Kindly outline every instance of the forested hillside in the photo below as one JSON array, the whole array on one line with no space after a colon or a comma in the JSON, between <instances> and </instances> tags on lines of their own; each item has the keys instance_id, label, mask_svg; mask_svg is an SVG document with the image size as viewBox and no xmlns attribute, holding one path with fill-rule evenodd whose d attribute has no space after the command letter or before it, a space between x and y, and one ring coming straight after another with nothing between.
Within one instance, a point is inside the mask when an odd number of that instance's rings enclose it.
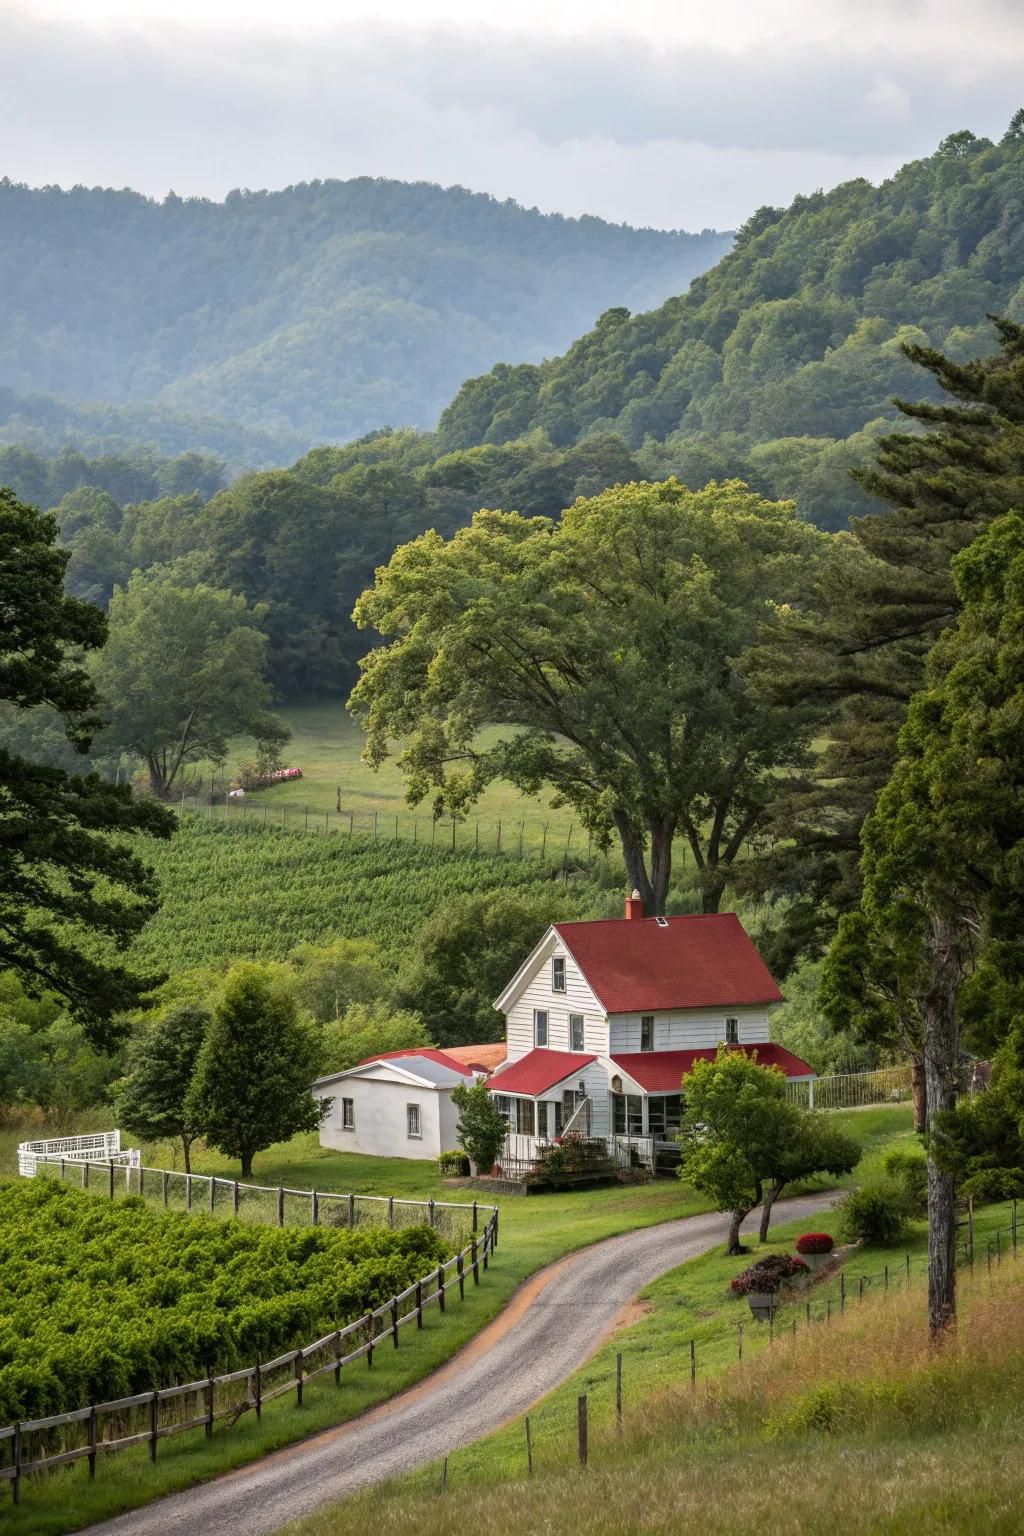
<instances>
[{"instance_id":1,"label":"forested hillside","mask_svg":"<svg viewBox=\"0 0 1024 1536\"><path fill-rule=\"evenodd\" d=\"M950 135L930 158L909 164L879 187L858 179L826 193L798 197L788 209L762 208L742 227L733 250L682 294L649 313L631 315L625 304L610 310L562 356L537 365L505 366L466 383L442 415L437 442L441 452L506 441L540 430L561 449L596 433L620 435L652 479L673 472L696 487L713 474L741 474L764 493L798 496L805 513L824 526L843 527L848 512L870 506L850 484L845 470L871 455L880 418L893 420L892 396L918 393L920 384L900 347L905 341L932 344L958 360L985 353L992 337L985 314L1024 315L1024 128L1019 115L999 146L966 132Z\"/></svg>"},{"instance_id":2,"label":"forested hillside","mask_svg":"<svg viewBox=\"0 0 1024 1536\"><path fill-rule=\"evenodd\" d=\"M128 190L41 188L0 182L0 289L0 381L17 395L39 391L63 400L158 404L172 413L228 418L270 434L300 432L307 440L350 437L389 421L430 427L460 381L501 358L536 360L565 345L611 302L647 306L683 289L729 247L729 235L637 230L592 218L566 219L456 188L363 178L296 185L281 192L234 192L222 203L169 196L160 204Z\"/></svg>"}]
</instances>

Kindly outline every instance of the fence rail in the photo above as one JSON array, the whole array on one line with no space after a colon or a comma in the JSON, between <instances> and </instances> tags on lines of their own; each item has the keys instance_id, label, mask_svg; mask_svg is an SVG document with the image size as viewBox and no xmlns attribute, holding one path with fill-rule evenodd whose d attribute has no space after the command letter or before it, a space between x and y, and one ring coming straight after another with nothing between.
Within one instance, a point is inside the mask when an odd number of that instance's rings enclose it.
<instances>
[{"instance_id":1,"label":"fence rail","mask_svg":"<svg viewBox=\"0 0 1024 1536\"><path fill-rule=\"evenodd\" d=\"M910 1063L863 1072L831 1075L802 1080L789 1080L786 1085L787 1096L791 1101L812 1109L844 1109L907 1100L911 1093L911 1068Z\"/></svg>"},{"instance_id":2,"label":"fence rail","mask_svg":"<svg viewBox=\"0 0 1024 1536\"><path fill-rule=\"evenodd\" d=\"M334 1226L383 1225L394 1227L425 1224L462 1243L455 1254L372 1311L308 1344L244 1368L0 1428L0 1481L10 1481L14 1502L19 1504L23 1477L86 1459L93 1478L98 1456L146 1443L153 1462L161 1439L201 1428L209 1438L219 1421L230 1427L248 1410L260 1418L263 1404L294 1391L298 1408L307 1384L331 1372L340 1388L343 1370L364 1357L372 1369L374 1350L386 1344L398 1349L401 1330L412 1324L422 1329L425 1312L434 1305L444 1314L447 1298L455 1289L463 1300L467 1281L478 1286L498 1246L498 1207L473 1203L426 1201L251 1185L219 1178L116 1163L114 1153L103 1161L74 1155L74 1148L36 1154L31 1175L76 1180L82 1189L107 1196L142 1195L165 1207L261 1220L270 1210L278 1224ZM181 1191L181 1204L168 1199L172 1186ZM194 1200L196 1186L206 1198Z\"/></svg>"}]
</instances>

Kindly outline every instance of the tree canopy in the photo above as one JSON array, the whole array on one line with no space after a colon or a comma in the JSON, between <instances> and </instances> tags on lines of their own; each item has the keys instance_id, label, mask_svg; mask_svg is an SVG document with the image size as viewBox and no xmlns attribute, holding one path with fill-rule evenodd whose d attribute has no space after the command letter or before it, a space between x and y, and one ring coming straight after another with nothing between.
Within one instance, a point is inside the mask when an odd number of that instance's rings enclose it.
<instances>
[{"instance_id":1,"label":"tree canopy","mask_svg":"<svg viewBox=\"0 0 1024 1536\"><path fill-rule=\"evenodd\" d=\"M654 912L664 911L675 835L686 837L701 876L705 910L716 911L727 873L746 840L756 835L786 772L805 764L813 715L778 706L746 685L744 653L813 582L816 567L832 553L829 538L801 522L790 505L767 503L733 483L693 492L671 481L614 488L568 509L558 523L508 512L481 512L448 542L432 531L398 550L356 607L357 622L388 638L366 658L350 705L366 726L368 760L380 763L399 737L413 803L434 792L434 805L459 814L493 778L505 778L529 794L548 783L602 844L619 837L629 878ZM506 728L480 738L484 727Z\"/></svg>"}]
</instances>

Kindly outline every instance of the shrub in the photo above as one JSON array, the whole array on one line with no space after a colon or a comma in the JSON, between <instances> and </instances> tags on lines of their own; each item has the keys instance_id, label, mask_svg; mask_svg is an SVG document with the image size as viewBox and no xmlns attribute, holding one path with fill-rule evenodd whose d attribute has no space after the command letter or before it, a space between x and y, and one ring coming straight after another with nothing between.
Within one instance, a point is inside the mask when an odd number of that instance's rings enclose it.
<instances>
[{"instance_id":1,"label":"shrub","mask_svg":"<svg viewBox=\"0 0 1024 1536\"><path fill-rule=\"evenodd\" d=\"M896 1242L904 1235L909 1220L914 1211L914 1204L904 1187L896 1182L880 1182L865 1185L848 1196L836 1206L841 1237L848 1241L864 1240L868 1242L886 1245Z\"/></svg>"},{"instance_id":2,"label":"shrub","mask_svg":"<svg viewBox=\"0 0 1024 1536\"><path fill-rule=\"evenodd\" d=\"M505 1143L508 1127L498 1108L494 1095L489 1090L486 1080L482 1078L471 1085L461 1083L452 1090L452 1102L458 1112L456 1140L480 1173L487 1174L495 1164Z\"/></svg>"},{"instance_id":3,"label":"shrub","mask_svg":"<svg viewBox=\"0 0 1024 1536\"><path fill-rule=\"evenodd\" d=\"M775 1294L786 1282L809 1272L809 1267L802 1259L783 1254L769 1254L733 1278L729 1285L732 1293L737 1296L762 1293Z\"/></svg>"},{"instance_id":4,"label":"shrub","mask_svg":"<svg viewBox=\"0 0 1024 1536\"><path fill-rule=\"evenodd\" d=\"M895 1146L887 1153L883 1161L885 1172L895 1183L903 1187L917 1210L925 1210L927 1203L927 1162L923 1149L913 1146Z\"/></svg>"},{"instance_id":5,"label":"shrub","mask_svg":"<svg viewBox=\"0 0 1024 1536\"><path fill-rule=\"evenodd\" d=\"M440 1155L438 1161L439 1170L442 1176L453 1177L465 1177L470 1173L470 1164L468 1155L464 1152L457 1149L443 1151Z\"/></svg>"},{"instance_id":6,"label":"shrub","mask_svg":"<svg viewBox=\"0 0 1024 1536\"><path fill-rule=\"evenodd\" d=\"M959 1192L965 1197L972 1197L975 1202L983 1204L1024 1198L1024 1171L1012 1168L993 1168L979 1171L965 1180Z\"/></svg>"},{"instance_id":7,"label":"shrub","mask_svg":"<svg viewBox=\"0 0 1024 1536\"><path fill-rule=\"evenodd\" d=\"M830 1253L834 1247L834 1239L831 1235L824 1233L808 1233L800 1236L795 1243L798 1254L807 1254L818 1255Z\"/></svg>"}]
</instances>

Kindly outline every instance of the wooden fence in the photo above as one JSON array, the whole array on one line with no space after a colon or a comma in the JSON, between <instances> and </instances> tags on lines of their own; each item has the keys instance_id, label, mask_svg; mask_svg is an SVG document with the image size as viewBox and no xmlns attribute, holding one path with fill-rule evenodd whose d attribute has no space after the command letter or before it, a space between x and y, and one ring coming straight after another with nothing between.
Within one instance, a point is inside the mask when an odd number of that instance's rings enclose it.
<instances>
[{"instance_id":1,"label":"wooden fence","mask_svg":"<svg viewBox=\"0 0 1024 1536\"><path fill-rule=\"evenodd\" d=\"M345 1217L325 1224L353 1226L360 1224L358 1206L372 1203L377 1224L410 1225L411 1208L416 1208L417 1223L452 1231L460 1222L470 1237L454 1255L362 1318L272 1360L216 1376L146 1392L0 1428L0 1480L10 1481L15 1505L20 1502L22 1478L87 1458L90 1478L94 1476L98 1456L145 1443L154 1462L161 1439L202 1428L208 1438L219 1421L230 1427L248 1410L260 1417L264 1403L294 1391L297 1408L302 1406L305 1385L330 1373L340 1388L345 1368L364 1358L371 1369L375 1350L388 1344L398 1349L401 1329L411 1324L422 1329L425 1310L435 1305L443 1315L450 1292L464 1299L466 1282L478 1285L498 1246L498 1208L476 1203L423 1202L307 1191L287 1191L153 1169L122 1168L111 1161L101 1165L58 1159L37 1164L36 1174L82 1172L83 1188L115 1197L116 1176L124 1172L127 1194L147 1193L146 1184L165 1195L170 1180L188 1178L215 1191L218 1185L236 1199L243 1189L276 1196L279 1223L284 1226L285 1194L301 1195L310 1224L320 1224L328 1201ZM190 1208L209 1212L217 1203L208 1196L208 1203Z\"/></svg>"}]
</instances>

